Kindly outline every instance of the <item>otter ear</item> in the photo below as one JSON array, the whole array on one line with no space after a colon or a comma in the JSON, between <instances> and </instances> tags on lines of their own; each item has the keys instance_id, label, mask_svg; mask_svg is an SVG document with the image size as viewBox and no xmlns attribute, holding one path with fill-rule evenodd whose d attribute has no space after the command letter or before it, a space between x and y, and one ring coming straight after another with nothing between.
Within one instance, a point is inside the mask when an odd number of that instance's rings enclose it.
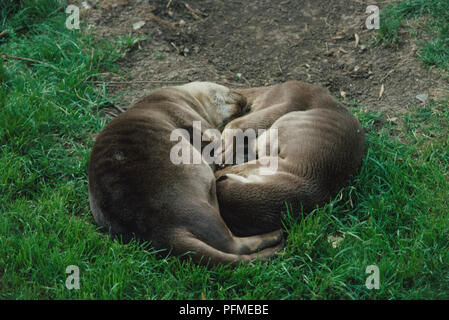
<instances>
[{"instance_id":1,"label":"otter ear","mask_svg":"<svg viewBox=\"0 0 449 320\"><path fill-rule=\"evenodd\" d=\"M229 177L226 175L227 174L223 175L217 178L216 181L217 182L219 182L227 179Z\"/></svg>"},{"instance_id":2,"label":"otter ear","mask_svg":"<svg viewBox=\"0 0 449 320\"><path fill-rule=\"evenodd\" d=\"M239 107L239 111L243 113L246 113L248 110L249 112L249 106L248 106L246 97L242 94L238 92L235 90L231 90L231 94L233 97L237 106Z\"/></svg>"}]
</instances>

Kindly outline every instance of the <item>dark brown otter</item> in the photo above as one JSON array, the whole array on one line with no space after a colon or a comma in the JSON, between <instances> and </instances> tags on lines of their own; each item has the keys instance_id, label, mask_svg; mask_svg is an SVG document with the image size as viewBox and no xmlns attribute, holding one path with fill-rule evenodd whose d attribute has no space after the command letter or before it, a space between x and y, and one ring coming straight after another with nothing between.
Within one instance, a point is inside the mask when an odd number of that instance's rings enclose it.
<instances>
[{"instance_id":1,"label":"dark brown otter","mask_svg":"<svg viewBox=\"0 0 449 320\"><path fill-rule=\"evenodd\" d=\"M195 82L180 86L160 89L141 100L128 110L107 124L97 138L91 154L88 171L89 179L89 196L91 209L96 223L114 235L119 235L125 238L135 237L151 242L156 249L169 249L175 255L188 254L195 261L225 264L271 257L281 248L281 234L279 230L266 234L241 238L234 236L227 227L219 213L214 173L210 166L203 161L199 164L175 164L170 160L171 149L178 141L171 141L170 136L175 129L183 129L191 133L193 121L201 121L201 133L208 129L218 127L232 117L238 115L245 103L245 97L223 86L205 82ZM180 142L190 144L188 137ZM193 153L201 152L192 148Z\"/></svg>"},{"instance_id":2,"label":"dark brown otter","mask_svg":"<svg viewBox=\"0 0 449 320\"><path fill-rule=\"evenodd\" d=\"M273 172L263 160L270 160L261 156L255 161L227 167L216 172L217 182L217 192L221 215L233 233L240 236L247 236L269 232L281 228L282 222L282 212L286 210L286 204L292 205L292 213L297 214L302 210L306 213L327 202L359 171L364 155L365 136L359 121L331 96L327 90L304 82L291 81L271 87L236 90L245 96L251 109L249 113L228 123L226 129L278 129L278 154L276 158L278 165L277 171ZM225 154L235 152L235 140L225 136L223 131ZM270 143L264 143L259 136L257 143L267 149Z\"/></svg>"}]
</instances>

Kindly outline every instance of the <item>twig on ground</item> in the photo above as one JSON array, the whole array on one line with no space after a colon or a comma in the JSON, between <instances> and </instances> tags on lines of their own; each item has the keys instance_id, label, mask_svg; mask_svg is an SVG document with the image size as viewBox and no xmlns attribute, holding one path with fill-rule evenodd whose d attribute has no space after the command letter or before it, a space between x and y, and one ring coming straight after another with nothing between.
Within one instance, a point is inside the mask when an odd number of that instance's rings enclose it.
<instances>
[{"instance_id":1,"label":"twig on ground","mask_svg":"<svg viewBox=\"0 0 449 320\"><path fill-rule=\"evenodd\" d=\"M193 9L188 3L184 3L185 6L189 12L193 17L194 19L199 20L201 19L200 15L205 15L201 11L197 9Z\"/></svg>"},{"instance_id":2,"label":"twig on ground","mask_svg":"<svg viewBox=\"0 0 449 320\"><path fill-rule=\"evenodd\" d=\"M39 96L38 96L27 94L24 95L33 98L38 98L45 102L52 104L54 106L63 112L67 115L70 115L68 111L63 108L52 101Z\"/></svg>"},{"instance_id":3,"label":"twig on ground","mask_svg":"<svg viewBox=\"0 0 449 320\"><path fill-rule=\"evenodd\" d=\"M8 59L19 60L32 63L45 65L50 67L58 71L59 71L59 69L53 65L50 64L45 62L29 58L23 57L13 56L5 54L0 52L0 55L3 59L8 60Z\"/></svg>"},{"instance_id":4,"label":"twig on ground","mask_svg":"<svg viewBox=\"0 0 449 320\"><path fill-rule=\"evenodd\" d=\"M81 100L86 102L95 106L99 106L98 104L94 103L94 102L81 97L77 91L75 88L75 90L76 96ZM117 105L111 103L110 105L120 112L121 113L125 112L126 111ZM95 84L95 81L94 82Z\"/></svg>"},{"instance_id":5,"label":"twig on ground","mask_svg":"<svg viewBox=\"0 0 449 320\"><path fill-rule=\"evenodd\" d=\"M104 112L114 118L117 117L117 114L114 113L110 111L106 110Z\"/></svg>"},{"instance_id":6,"label":"twig on ground","mask_svg":"<svg viewBox=\"0 0 449 320\"><path fill-rule=\"evenodd\" d=\"M384 82L385 79L392 74L395 70L394 68L390 70L389 70L387 74L380 80L380 82Z\"/></svg>"},{"instance_id":7,"label":"twig on ground","mask_svg":"<svg viewBox=\"0 0 449 320\"><path fill-rule=\"evenodd\" d=\"M8 35L9 31L10 30L6 29L1 32L0 33L0 38L4 37L4 36Z\"/></svg>"},{"instance_id":8,"label":"twig on ground","mask_svg":"<svg viewBox=\"0 0 449 320\"><path fill-rule=\"evenodd\" d=\"M345 36L343 35L336 35L338 36L331 37L330 40L341 40L345 38Z\"/></svg>"},{"instance_id":9,"label":"twig on ground","mask_svg":"<svg viewBox=\"0 0 449 320\"><path fill-rule=\"evenodd\" d=\"M123 113L126 111L124 109L115 104L113 104L111 105L121 113Z\"/></svg>"},{"instance_id":10,"label":"twig on ground","mask_svg":"<svg viewBox=\"0 0 449 320\"><path fill-rule=\"evenodd\" d=\"M380 90L378 100L381 100L382 99L385 88L384 84L382 84Z\"/></svg>"},{"instance_id":11,"label":"twig on ground","mask_svg":"<svg viewBox=\"0 0 449 320\"><path fill-rule=\"evenodd\" d=\"M279 60L277 60L278 67L282 75L284 72L283 71Z\"/></svg>"},{"instance_id":12,"label":"twig on ground","mask_svg":"<svg viewBox=\"0 0 449 320\"><path fill-rule=\"evenodd\" d=\"M95 103L84 98L80 96L76 89L76 87L74 90L77 97L81 100L93 105L98 105L96 104Z\"/></svg>"},{"instance_id":13,"label":"twig on ground","mask_svg":"<svg viewBox=\"0 0 449 320\"><path fill-rule=\"evenodd\" d=\"M170 42L170 45L177 51L178 55L180 52L179 48L172 42Z\"/></svg>"},{"instance_id":14,"label":"twig on ground","mask_svg":"<svg viewBox=\"0 0 449 320\"><path fill-rule=\"evenodd\" d=\"M176 29L174 25L169 21L161 18L151 13L149 17L149 20L151 20L161 25L168 27L168 28L173 30Z\"/></svg>"}]
</instances>

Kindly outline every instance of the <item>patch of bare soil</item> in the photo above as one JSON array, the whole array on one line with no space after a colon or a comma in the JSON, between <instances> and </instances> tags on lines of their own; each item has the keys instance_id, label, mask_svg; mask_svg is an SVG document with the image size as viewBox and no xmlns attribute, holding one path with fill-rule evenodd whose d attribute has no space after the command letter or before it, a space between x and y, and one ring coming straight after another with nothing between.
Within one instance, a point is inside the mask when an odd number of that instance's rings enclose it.
<instances>
[{"instance_id":1,"label":"patch of bare soil","mask_svg":"<svg viewBox=\"0 0 449 320\"><path fill-rule=\"evenodd\" d=\"M214 0L153 0L112 0L106 1L90 0L91 9L84 10L84 17L99 36L122 35L149 36L149 40L139 41L135 49L120 61L120 68L125 75L110 77L109 92L122 93L123 108L158 87L197 80L218 82L233 87L265 86L293 79L319 84L329 89L334 96L351 101L357 100L370 110L385 110L392 114L405 110L412 105L419 102L415 97L419 94L428 94L430 99L446 94L447 82L438 69L428 70L417 57L417 47L414 41L405 41L399 49L387 48L374 44L376 31L366 29L365 22L368 16L365 12L367 5L378 5L381 11L387 1L333 0L286 0L282 1L262 0L245 1L237 0L218 1ZM133 24L144 21L144 25L134 29ZM408 33L402 35L408 38Z\"/></svg>"}]
</instances>

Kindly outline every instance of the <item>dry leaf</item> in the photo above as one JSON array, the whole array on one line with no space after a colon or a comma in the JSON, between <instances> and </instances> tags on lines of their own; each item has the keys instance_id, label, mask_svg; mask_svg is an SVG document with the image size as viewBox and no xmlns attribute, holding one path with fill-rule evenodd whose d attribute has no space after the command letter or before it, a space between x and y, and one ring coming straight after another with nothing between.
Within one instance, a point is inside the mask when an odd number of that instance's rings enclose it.
<instances>
[{"instance_id":1,"label":"dry leaf","mask_svg":"<svg viewBox=\"0 0 449 320\"><path fill-rule=\"evenodd\" d=\"M345 38L345 36L343 35L338 35L334 37L329 38L331 39L329 40L340 40Z\"/></svg>"},{"instance_id":2,"label":"dry leaf","mask_svg":"<svg viewBox=\"0 0 449 320\"><path fill-rule=\"evenodd\" d=\"M396 124L398 123L398 117L388 117L387 120L389 122Z\"/></svg>"},{"instance_id":3,"label":"dry leaf","mask_svg":"<svg viewBox=\"0 0 449 320\"><path fill-rule=\"evenodd\" d=\"M381 100L382 97L385 90L384 84L382 84L380 90L379 94L379 98L377 99Z\"/></svg>"},{"instance_id":4,"label":"dry leaf","mask_svg":"<svg viewBox=\"0 0 449 320\"><path fill-rule=\"evenodd\" d=\"M354 34L355 40L355 46L353 47L357 48L359 43L360 38L358 34Z\"/></svg>"},{"instance_id":5,"label":"dry leaf","mask_svg":"<svg viewBox=\"0 0 449 320\"><path fill-rule=\"evenodd\" d=\"M428 99L428 94L424 94L426 93L422 94L418 94L416 97L417 99L423 103L425 103Z\"/></svg>"},{"instance_id":6,"label":"dry leaf","mask_svg":"<svg viewBox=\"0 0 449 320\"><path fill-rule=\"evenodd\" d=\"M206 298L204 292L201 292L201 300L206 300Z\"/></svg>"},{"instance_id":7,"label":"dry leaf","mask_svg":"<svg viewBox=\"0 0 449 320\"><path fill-rule=\"evenodd\" d=\"M133 28L134 30L138 30L139 29L145 25L145 21L139 21L133 24Z\"/></svg>"},{"instance_id":8,"label":"dry leaf","mask_svg":"<svg viewBox=\"0 0 449 320\"><path fill-rule=\"evenodd\" d=\"M89 10L87 9L91 9L91 7L85 0L83 3L82 1L82 5L85 9Z\"/></svg>"},{"instance_id":9,"label":"dry leaf","mask_svg":"<svg viewBox=\"0 0 449 320\"><path fill-rule=\"evenodd\" d=\"M331 244L333 248L337 248L343 240L344 238L344 233L342 237L338 236L328 236L327 242Z\"/></svg>"}]
</instances>

